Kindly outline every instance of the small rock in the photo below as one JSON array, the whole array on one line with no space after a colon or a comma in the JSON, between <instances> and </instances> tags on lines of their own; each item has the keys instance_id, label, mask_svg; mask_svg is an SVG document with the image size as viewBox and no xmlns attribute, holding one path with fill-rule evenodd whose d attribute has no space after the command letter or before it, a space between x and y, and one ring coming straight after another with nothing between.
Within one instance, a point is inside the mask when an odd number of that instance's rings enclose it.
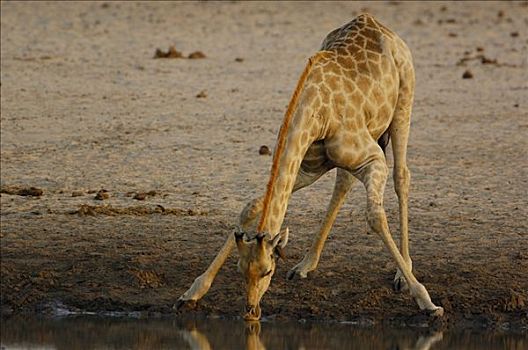
<instances>
[{"instance_id":1,"label":"small rock","mask_svg":"<svg viewBox=\"0 0 528 350\"><path fill-rule=\"evenodd\" d=\"M94 216L96 215L95 210L91 207L87 205L81 205L78 211L76 211L77 214L81 216Z\"/></svg>"},{"instance_id":2,"label":"small rock","mask_svg":"<svg viewBox=\"0 0 528 350\"><path fill-rule=\"evenodd\" d=\"M98 191L94 198L96 200L104 200L109 198L109 194L107 190L102 189Z\"/></svg>"},{"instance_id":3,"label":"small rock","mask_svg":"<svg viewBox=\"0 0 528 350\"><path fill-rule=\"evenodd\" d=\"M27 188L23 188L18 191L18 195L23 196L30 196L39 197L43 195L43 190L35 187L31 187Z\"/></svg>"},{"instance_id":4,"label":"small rock","mask_svg":"<svg viewBox=\"0 0 528 350\"><path fill-rule=\"evenodd\" d=\"M244 58L238 57L236 59L235 57L235 62L243 62L244 60Z\"/></svg>"},{"instance_id":5,"label":"small rock","mask_svg":"<svg viewBox=\"0 0 528 350\"><path fill-rule=\"evenodd\" d=\"M207 96L207 94L205 90L203 90L199 92L196 96L196 98L206 98Z\"/></svg>"},{"instance_id":6,"label":"small rock","mask_svg":"<svg viewBox=\"0 0 528 350\"><path fill-rule=\"evenodd\" d=\"M471 71L467 70L463 73L462 78L465 79L472 79L473 77L473 73L472 75Z\"/></svg>"},{"instance_id":7,"label":"small rock","mask_svg":"<svg viewBox=\"0 0 528 350\"><path fill-rule=\"evenodd\" d=\"M30 196L39 197L43 195L43 190L35 187L31 187L9 186L3 186L0 188L0 192L12 195L26 196Z\"/></svg>"},{"instance_id":8,"label":"small rock","mask_svg":"<svg viewBox=\"0 0 528 350\"><path fill-rule=\"evenodd\" d=\"M188 55L188 58L191 59L199 59L206 58L206 56L203 52L199 51L195 51Z\"/></svg>"},{"instance_id":9,"label":"small rock","mask_svg":"<svg viewBox=\"0 0 528 350\"><path fill-rule=\"evenodd\" d=\"M262 145L259 149L259 154L262 155L271 155L272 153L268 146L264 145Z\"/></svg>"},{"instance_id":10,"label":"small rock","mask_svg":"<svg viewBox=\"0 0 528 350\"><path fill-rule=\"evenodd\" d=\"M519 35L519 33L517 32L511 32L510 35L512 37L518 37Z\"/></svg>"},{"instance_id":11,"label":"small rock","mask_svg":"<svg viewBox=\"0 0 528 350\"><path fill-rule=\"evenodd\" d=\"M476 50L478 52L483 52L484 50L484 48L482 47L477 47Z\"/></svg>"},{"instance_id":12,"label":"small rock","mask_svg":"<svg viewBox=\"0 0 528 350\"><path fill-rule=\"evenodd\" d=\"M484 56L482 56L481 59L481 63L484 64L497 64L497 60L495 59L491 59Z\"/></svg>"},{"instance_id":13,"label":"small rock","mask_svg":"<svg viewBox=\"0 0 528 350\"><path fill-rule=\"evenodd\" d=\"M84 195L85 194L81 191L73 191L71 195L73 197L79 197Z\"/></svg>"},{"instance_id":14,"label":"small rock","mask_svg":"<svg viewBox=\"0 0 528 350\"><path fill-rule=\"evenodd\" d=\"M145 200L147 196L147 193L136 193L133 198L133 199L140 200Z\"/></svg>"}]
</instances>

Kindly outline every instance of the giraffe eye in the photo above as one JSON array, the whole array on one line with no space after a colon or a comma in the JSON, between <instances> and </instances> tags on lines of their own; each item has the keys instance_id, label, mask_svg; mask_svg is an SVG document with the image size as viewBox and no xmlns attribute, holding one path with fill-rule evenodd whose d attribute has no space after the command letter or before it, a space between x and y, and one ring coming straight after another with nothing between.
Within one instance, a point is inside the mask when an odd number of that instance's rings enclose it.
<instances>
[{"instance_id":1,"label":"giraffe eye","mask_svg":"<svg viewBox=\"0 0 528 350\"><path fill-rule=\"evenodd\" d=\"M265 277L271 274L272 272L272 270L269 270L269 271L262 275L262 277Z\"/></svg>"}]
</instances>

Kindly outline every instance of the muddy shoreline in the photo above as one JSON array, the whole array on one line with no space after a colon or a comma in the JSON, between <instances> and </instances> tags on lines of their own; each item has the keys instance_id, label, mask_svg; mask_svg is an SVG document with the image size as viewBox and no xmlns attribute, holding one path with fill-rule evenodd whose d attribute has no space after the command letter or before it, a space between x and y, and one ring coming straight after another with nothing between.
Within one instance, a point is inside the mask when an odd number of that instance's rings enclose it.
<instances>
[{"instance_id":1,"label":"muddy shoreline","mask_svg":"<svg viewBox=\"0 0 528 350\"><path fill-rule=\"evenodd\" d=\"M175 218L169 215L154 214L145 216L88 216L65 214L55 216L51 221L68 221L61 230L48 230L48 218L40 218L34 236L26 229L23 236L15 239L14 230L6 234L6 219L3 223L3 242L10 242L2 247L2 319L23 315L63 316L87 313L98 315L117 315L147 318L216 318L239 319L244 303L243 283L236 269L236 253L231 257L219 274L209 293L192 309L174 310L173 306L177 299L207 265L223 238L220 232L207 241L208 252L199 257L194 250L203 243L195 238L177 239L167 233L174 230L184 232L191 227L219 227L225 232L234 228L211 216L183 216L176 219L183 227L173 228ZM319 270L305 280L286 281L286 273L302 256L302 249L288 249L288 259L279 265L270 290L262 301L263 317L270 321L289 321L342 322L355 324L359 327L429 327L435 329L490 329L526 332L528 323L524 292L520 287L516 293L506 282L515 271L511 268L509 276L501 275L499 280L489 277L490 272L485 266L469 269L452 262L429 261L420 254L415 254L415 268L417 275L430 290L433 300L444 307L446 315L438 320L418 310L408 293L395 293L390 289L394 268L389 258L382 253L359 261L355 258L348 258L357 264L342 265L337 259L347 257L346 249L337 246L334 257L327 256L321 263ZM454 279L452 271L458 270L465 273L460 279ZM303 220L302 216L292 221L300 225ZM364 234L365 244L374 237ZM520 283L524 271L516 271ZM439 271L437 276L421 271ZM67 232L75 228L75 235ZM122 227L118 233L113 227Z\"/></svg>"}]
</instances>

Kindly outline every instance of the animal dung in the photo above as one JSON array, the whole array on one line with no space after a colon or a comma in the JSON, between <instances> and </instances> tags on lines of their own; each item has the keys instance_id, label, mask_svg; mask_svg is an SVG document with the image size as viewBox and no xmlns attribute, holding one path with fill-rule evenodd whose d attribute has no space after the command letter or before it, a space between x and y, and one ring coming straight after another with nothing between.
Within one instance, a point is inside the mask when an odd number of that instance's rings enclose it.
<instances>
[{"instance_id":1,"label":"animal dung","mask_svg":"<svg viewBox=\"0 0 528 350\"><path fill-rule=\"evenodd\" d=\"M471 71L467 70L463 73L462 78L465 79L472 79L473 77L473 73L472 75Z\"/></svg>"},{"instance_id":2,"label":"animal dung","mask_svg":"<svg viewBox=\"0 0 528 350\"><path fill-rule=\"evenodd\" d=\"M167 51L163 51L162 49L157 48L156 50L153 58L180 58L197 59L201 59L206 58L206 55L201 51L195 51L191 53L186 57L172 45L172 46L169 47Z\"/></svg>"},{"instance_id":3,"label":"animal dung","mask_svg":"<svg viewBox=\"0 0 528 350\"><path fill-rule=\"evenodd\" d=\"M259 154L262 155L271 155L272 153L268 146L264 145L262 145L259 149Z\"/></svg>"},{"instance_id":4,"label":"animal dung","mask_svg":"<svg viewBox=\"0 0 528 350\"><path fill-rule=\"evenodd\" d=\"M207 94L205 90L203 90L199 92L196 96L196 98L206 98L207 96Z\"/></svg>"},{"instance_id":5,"label":"animal dung","mask_svg":"<svg viewBox=\"0 0 528 350\"><path fill-rule=\"evenodd\" d=\"M199 51L195 51L188 55L188 58L191 59L199 59L206 58L206 56L203 52Z\"/></svg>"},{"instance_id":6,"label":"animal dung","mask_svg":"<svg viewBox=\"0 0 528 350\"><path fill-rule=\"evenodd\" d=\"M154 58L183 58L183 57L182 53L176 50L174 46L170 46L168 50L165 52L162 50L158 48L155 52Z\"/></svg>"}]
</instances>

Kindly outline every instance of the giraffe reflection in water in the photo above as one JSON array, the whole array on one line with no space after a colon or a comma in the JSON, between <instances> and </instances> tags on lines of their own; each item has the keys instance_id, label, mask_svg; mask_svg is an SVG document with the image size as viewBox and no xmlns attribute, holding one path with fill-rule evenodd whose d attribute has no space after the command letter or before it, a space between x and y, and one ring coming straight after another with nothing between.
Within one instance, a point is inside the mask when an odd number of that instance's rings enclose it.
<instances>
[{"instance_id":1,"label":"giraffe reflection in water","mask_svg":"<svg viewBox=\"0 0 528 350\"><path fill-rule=\"evenodd\" d=\"M345 323L266 321L260 323L221 319L136 319L121 317L76 316L63 318L9 318L0 322L1 346L5 348L75 350L88 349L196 349L424 349L433 349L437 350L454 348L487 350L506 349L526 349L526 335L521 333L495 332L487 330L483 332L464 330L453 330L435 333L423 328L419 329L377 327L367 328Z\"/></svg>"},{"instance_id":2,"label":"giraffe reflection in water","mask_svg":"<svg viewBox=\"0 0 528 350\"><path fill-rule=\"evenodd\" d=\"M255 321L245 323L245 343L246 349L251 350L265 350L266 348L262 342L260 338L260 334L261 328L260 322ZM190 330L186 330L179 332L188 344L191 350L209 350L213 348L205 335L199 331L195 327Z\"/></svg>"},{"instance_id":3,"label":"giraffe reflection in water","mask_svg":"<svg viewBox=\"0 0 528 350\"><path fill-rule=\"evenodd\" d=\"M409 344L409 339L404 339L400 342L390 342L391 348L395 348L405 350L429 350L433 344L440 342L443 338L443 333L439 331L424 335L419 336L414 344ZM245 350L265 350L266 348L261 338L261 324L259 321L245 322ZM208 340L206 336L195 327L191 328L193 329L181 331L181 335L187 342L191 350L209 350L214 348ZM319 346L313 344L309 340L306 344L301 341L297 344L293 344L289 343L287 338L280 344L285 348L295 348L299 349L314 348L319 348ZM333 344L341 348L355 348L362 345L361 340L356 344L352 335L351 342L344 342ZM362 346L367 346L367 341ZM274 349L276 345L269 347Z\"/></svg>"}]
</instances>

